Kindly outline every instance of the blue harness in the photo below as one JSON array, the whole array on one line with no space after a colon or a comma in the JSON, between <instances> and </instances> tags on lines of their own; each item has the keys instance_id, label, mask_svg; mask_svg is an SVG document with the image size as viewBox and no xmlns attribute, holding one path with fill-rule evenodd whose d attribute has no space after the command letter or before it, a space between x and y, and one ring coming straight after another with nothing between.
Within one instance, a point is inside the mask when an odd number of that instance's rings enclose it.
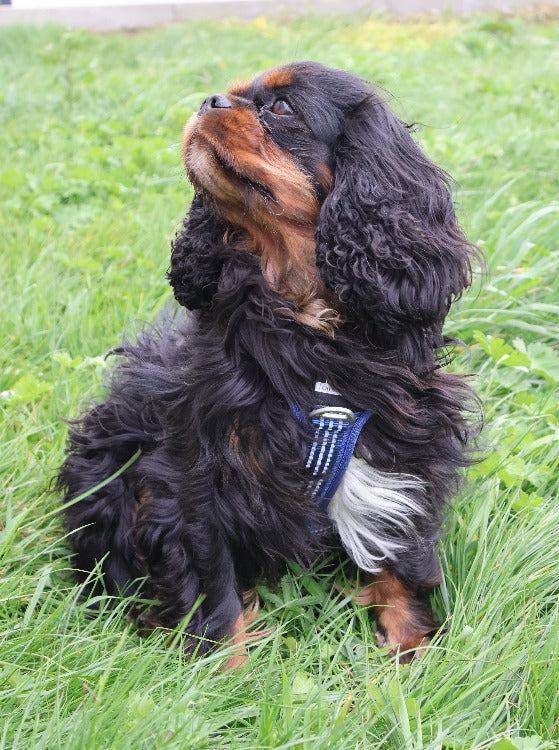
<instances>
[{"instance_id":1,"label":"blue harness","mask_svg":"<svg viewBox=\"0 0 559 750\"><path fill-rule=\"evenodd\" d=\"M326 402L309 412L308 419L314 430L308 448L305 465L315 479L314 486L311 495L316 498L320 508L326 512L329 503L339 486L347 469L361 431L363 427L372 415L372 411L355 412L351 409L333 402L340 400L340 394L332 389L328 383L318 381L315 385L315 392L321 395L321 401ZM294 413L301 421L305 421L305 416L298 406L293 407Z\"/></svg>"}]
</instances>

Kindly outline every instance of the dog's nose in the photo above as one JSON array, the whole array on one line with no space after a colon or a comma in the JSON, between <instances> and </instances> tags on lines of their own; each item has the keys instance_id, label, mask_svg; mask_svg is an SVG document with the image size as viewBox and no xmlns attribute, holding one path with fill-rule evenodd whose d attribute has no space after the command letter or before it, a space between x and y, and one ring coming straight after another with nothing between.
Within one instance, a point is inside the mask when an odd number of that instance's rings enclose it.
<instances>
[{"instance_id":1,"label":"dog's nose","mask_svg":"<svg viewBox=\"0 0 559 750\"><path fill-rule=\"evenodd\" d=\"M199 114L203 114L211 109L224 109L231 108L234 106L229 99L225 96L221 94L215 94L206 98L200 107Z\"/></svg>"}]
</instances>

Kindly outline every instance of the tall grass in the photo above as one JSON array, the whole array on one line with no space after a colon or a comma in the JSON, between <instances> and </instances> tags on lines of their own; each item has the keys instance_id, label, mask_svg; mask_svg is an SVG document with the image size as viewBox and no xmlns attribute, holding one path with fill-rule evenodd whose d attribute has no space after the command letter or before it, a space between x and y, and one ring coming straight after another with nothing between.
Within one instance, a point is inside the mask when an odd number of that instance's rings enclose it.
<instances>
[{"instance_id":1,"label":"tall grass","mask_svg":"<svg viewBox=\"0 0 559 750\"><path fill-rule=\"evenodd\" d=\"M559 735L559 612L558 404L559 362L558 194L559 24L483 16L465 21L453 19L396 24L377 18L309 19L280 24L197 23L133 35L97 35L55 29L2 29L0 35L0 249L2 269L0 379L1 438L0 557L0 748L401 748L538 749L557 746ZM339 594L334 573L319 569L310 573L293 567L277 590L262 589L262 624L276 630L251 650L249 665L238 673L222 673L224 651L191 663L160 634L141 641L127 623L123 610L101 599L96 616L87 616L70 572L69 549L56 513L58 498L47 490L62 456L66 430L60 418L74 414L100 391L105 351L172 297L163 278L169 258L169 243L191 197L180 163L180 133L184 121L206 95L279 62L308 58L351 70L377 82L393 94L392 104L404 120L421 122L417 136L431 157L459 179L458 210L472 240L484 247L489 269L453 312L447 330L468 344L452 367L469 371L486 407L485 460L474 468L456 505L442 549L444 580L433 605L449 632L411 666L397 666L377 647L369 618Z\"/></svg>"}]
</instances>

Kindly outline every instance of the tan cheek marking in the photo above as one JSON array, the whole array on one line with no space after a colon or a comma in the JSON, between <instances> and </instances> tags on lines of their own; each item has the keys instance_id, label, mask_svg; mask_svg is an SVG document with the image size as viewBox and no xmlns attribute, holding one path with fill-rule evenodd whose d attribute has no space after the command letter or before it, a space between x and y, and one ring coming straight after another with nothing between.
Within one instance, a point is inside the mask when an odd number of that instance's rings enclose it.
<instances>
[{"instance_id":1,"label":"tan cheek marking","mask_svg":"<svg viewBox=\"0 0 559 750\"><path fill-rule=\"evenodd\" d=\"M281 67L270 70L263 76L263 83L266 88L286 87L292 84L294 79L292 71L287 67Z\"/></svg>"},{"instance_id":2,"label":"tan cheek marking","mask_svg":"<svg viewBox=\"0 0 559 750\"><path fill-rule=\"evenodd\" d=\"M201 133L209 136L213 135L219 138L224 137L229 138L234 135L240 138L246 137L245 132L245 128L252 131L256 134L262 130L253 111L245 107L237 107L232 109L212 109L205 113L200 119L199 129Z\"/></svg>"}]
</instances>

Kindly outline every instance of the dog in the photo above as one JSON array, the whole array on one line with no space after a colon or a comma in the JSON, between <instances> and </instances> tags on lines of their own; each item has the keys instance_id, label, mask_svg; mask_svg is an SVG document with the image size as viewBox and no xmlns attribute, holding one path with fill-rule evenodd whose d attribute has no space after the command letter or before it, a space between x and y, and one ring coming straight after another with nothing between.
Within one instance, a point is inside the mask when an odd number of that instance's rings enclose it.
<instances>
[{"instance_id":1,"label":"dog","mask_svg":"<svg viewBox=\"0 0 559 750\"><path fill-rule=\"evenodd\" d=\"M208 98L186 125L183 136L184 165L195 192L189 212L173 243L168 277L179 305L119 347L106 398L70 426L67 456L58 476L76 568L92 590L130 597L132 612L142 632L186 623L186 649L201 654L229 639L238 644L235 665L244 661L243 637L255 613L245 600L259 582L278 580L290 560L307 567L328 554L355 567L363 587L355 598L376 616L380 642L405 661L422 651L437 630L428 597L441 580L437 551L446 509L467 464L475 428L471 416L475 398L464 377L443 370L451 342L441 331L451 303L471 284L476 248L467 240L455 217L449 176L428 159L373 85L353 75L309 61L275 68Z\"/></svg>"}]
</instances>

